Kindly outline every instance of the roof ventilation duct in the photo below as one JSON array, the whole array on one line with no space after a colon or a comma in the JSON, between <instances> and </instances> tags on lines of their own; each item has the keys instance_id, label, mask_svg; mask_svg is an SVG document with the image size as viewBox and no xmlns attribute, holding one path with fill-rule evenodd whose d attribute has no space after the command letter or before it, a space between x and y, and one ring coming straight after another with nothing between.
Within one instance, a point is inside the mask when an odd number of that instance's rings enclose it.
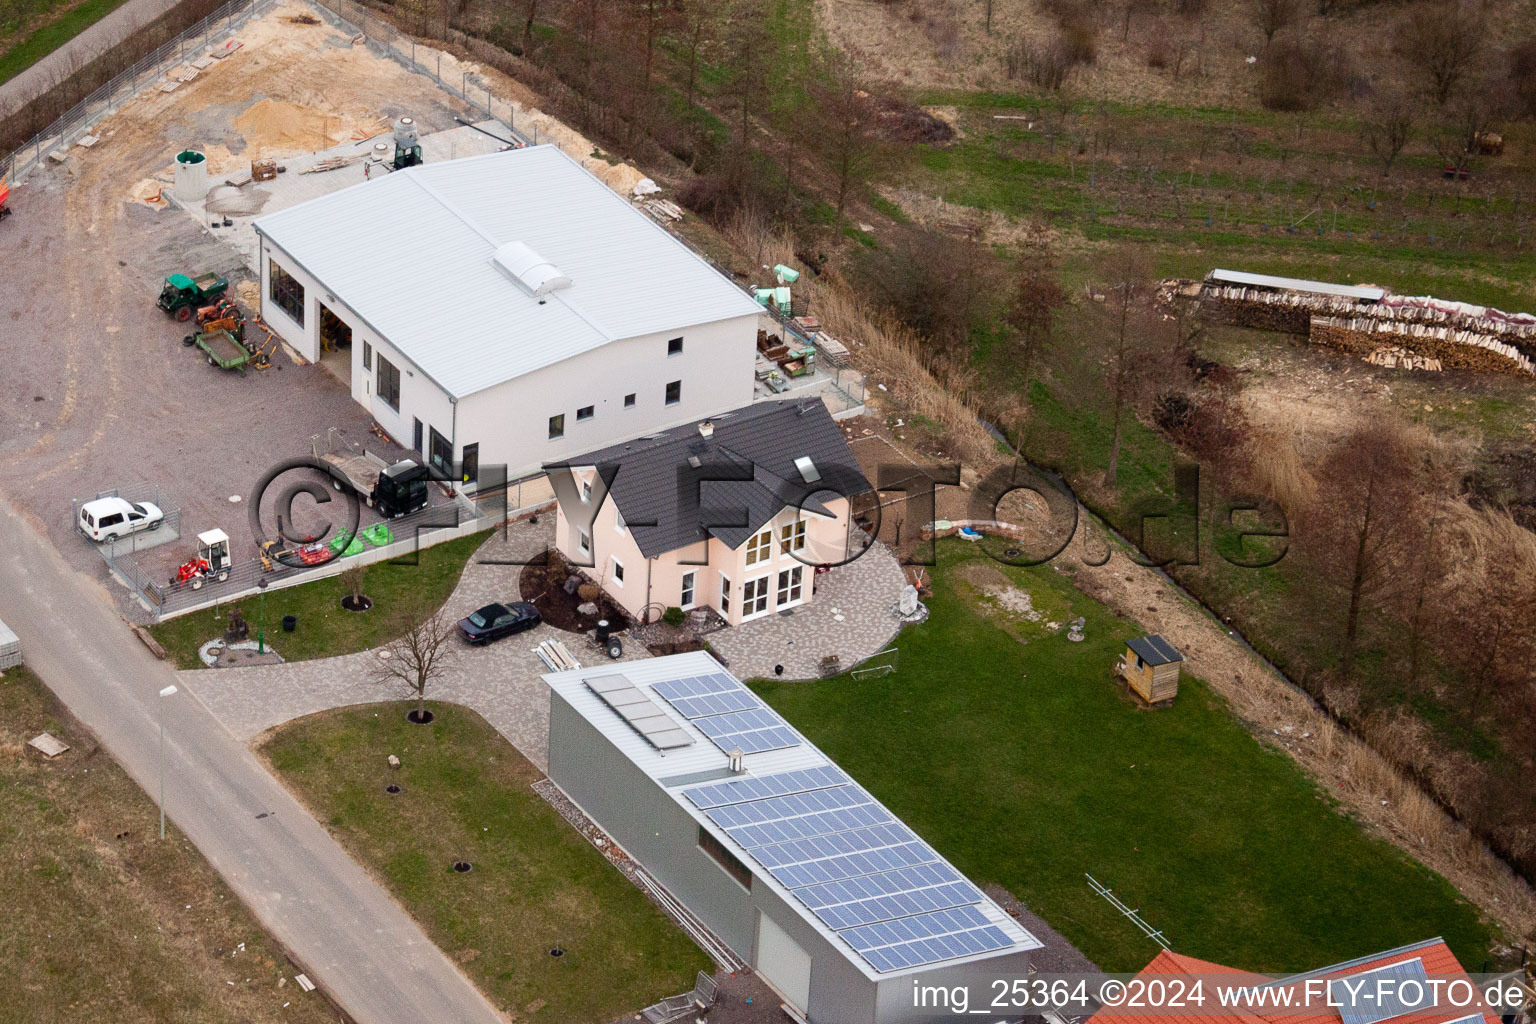
<instances>
[{"instance_id":1,"label":"roof ventilation duct","mask_svg":"<svg viewBox=\"0 0 1536 1024\"><path fill-rule=\"evenodd\" d=\"M708 439L711 438L714 432L714 425L712 420L707 419L700 422L698 426L698 431L701 437Z\"/></svg>"},{"instance_id":2,"label":"roof ventilation duct","mask_svg":"<svg viewBox=\"0 0 1536 1024\"><path fill-rule=\"evenodd\" d=\"M522 242L509 242L499 247L492 258L493 264L523 287L534 297L541 297L554 290L569 287L572 283L569 277L558 268Z\"/></svg>"}]
</instances>

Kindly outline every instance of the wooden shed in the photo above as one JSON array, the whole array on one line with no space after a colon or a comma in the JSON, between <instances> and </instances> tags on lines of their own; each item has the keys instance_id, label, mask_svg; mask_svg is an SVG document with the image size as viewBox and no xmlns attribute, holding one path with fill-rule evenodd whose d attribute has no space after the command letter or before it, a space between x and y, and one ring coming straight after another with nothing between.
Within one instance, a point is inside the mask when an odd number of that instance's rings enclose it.
<instances>
[{"instance_id":1,"label":"wooden shed","mask_svg":"<svg viewBox=\"0 0 1536 1024\"><path fill-rule=\"evenodd\" d=\"M1119 673L1136 693L1151 704L1173 699L1177 693L1183 655L1164 638L1155 634L1134 639L1128 642L1126 651L1117 667Z\"/></svg>"}]
</instances>

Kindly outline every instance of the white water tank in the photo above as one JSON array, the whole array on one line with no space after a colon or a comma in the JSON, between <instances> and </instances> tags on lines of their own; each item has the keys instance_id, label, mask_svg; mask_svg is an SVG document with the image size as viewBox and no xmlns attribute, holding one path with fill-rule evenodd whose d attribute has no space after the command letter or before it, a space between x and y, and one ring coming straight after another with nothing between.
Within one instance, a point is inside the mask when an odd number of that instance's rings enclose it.
<instances>
[{"instance_id":1,"label":"white water tank","mask_svg":"<svg viewBox=\"0 0 1536 1024\"><path fill-rule=\"evenodd\" d=\"M204 153L191 149L187 149L177 154L175 160L175 177L173 191L175 198L184 202L198 202L204 199L208 190L207 159Z\"/></svg>"}]
</instances>

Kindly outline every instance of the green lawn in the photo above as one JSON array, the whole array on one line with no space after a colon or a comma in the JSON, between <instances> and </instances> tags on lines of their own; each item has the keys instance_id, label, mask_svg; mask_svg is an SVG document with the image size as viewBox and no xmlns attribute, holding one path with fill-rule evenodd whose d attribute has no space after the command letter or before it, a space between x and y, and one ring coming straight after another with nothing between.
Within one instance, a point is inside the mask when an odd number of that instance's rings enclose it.
<instances>
[{"instance_id":1,"label":"green lawn","mask_svg":"<svg viewBox=\"0 0 1536 1024\"><path fill-rule=\"evenodd\" d=\"M158 1021L197 1024L317 1024L338 1020L319 992L304 994L291 978L297 972L199 852L171 824L166 841L158 840L158 809L150 797L58 707L43 685L25 669L8 669L0 679L0 891L5 893L5 925L0 931L0 1017L9 1024L55 1024L62 1021ZM45 729L72 747L50 761L25 743Z\"/></svg>"},{"instance_id":2,"label":"green lawn","mask_svg":"<svg viewBox=\"0 0 1536 1024\"><path fill-rule=\"evenodd\" d=\"M340 600L350 592L338 576L267 593L264 600L267 638L286 661L301 661L350 653L375 647L393 638L394 617L405 612L428 612L440 606L453 591L467 562L490 534L484 531L422 549L417 554L368 566L363 592L375 602L372 610L355 614L340 607ZM175 618L150 627L150 631L180 668L201 667L197 652L202 644L223 634L228 618L228 605ZM238 602L254 634L262 618L262 600L254 597ZM297 630L292 634L280 632L281 617L291 614L298 617Z\"/></svg>"},{"instance_id":3,"label":"green lawn","mask_svg":"<svg viewBox=\"0 0 1536 1024\"><path fill-rule=\"evenodd\" d=\"M19 40L0 54L0 83L13 78L70 40L120 6L126 0L86 0Z\"/></svg>"},{"instance_id":4,"label":"green lawn","mask_svg":"<svg viewBox=\"0 0 1536 1024\"><path fill-rule=\"evenodd\" d=\"M696 971L712 969L706 956L591 845L528 787L542 775L478 715L460 706L432 704L438 719L427 728L406 723L406 703L337 710L286 725L262 748L276 770L357 859L375 873L445 952L456 960L489 998L521 1021L589 1023L611 1020L692 986ZM456 874L450 866L458 858L473 863L472 873ZM385 766L388 754L398 754L403 766L393 773ZM397 781L405 792L391 797L383 789ZM548 955L557 946L565 951L559 959Z\"/></svg>"},{"instance_id":5,"label":"green lawn","mask_svg":"<svg viewBox=\"0 0 1536 1024\"><path fill-rule=\"evenodd\" d=\"M1112 888L1186 954L1254 971L1306 969L1441 934L1465 963L1482 963L1492 937L1479 915L1444 880L1358 827L1285 756L1257 741L1203 683L1186 676L1172 708L1149 711L1136 706L1112 677L1112 667L1134 627L1076 591L1068 577L1049 567L999 570L1030 594L1048 621L1085 615L1087 640L1076 645L1036 624L1014 621L964 579L994 564L970 545L942 543L930 621L901 635L899 671L883 678L754 684L761 694L974 880L1000 883L1032 906L1099 965L1114 972L1140 969L1158 949L1087 887L1085 871Z\"/></svg>"}]
</instances>

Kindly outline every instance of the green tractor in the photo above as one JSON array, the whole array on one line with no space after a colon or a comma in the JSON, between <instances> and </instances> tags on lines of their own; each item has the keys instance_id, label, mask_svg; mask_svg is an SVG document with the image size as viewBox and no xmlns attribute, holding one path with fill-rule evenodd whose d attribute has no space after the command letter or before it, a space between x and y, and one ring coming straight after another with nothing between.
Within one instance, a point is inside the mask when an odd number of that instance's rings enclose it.
<instances>
[{"instance_id":1,"label":"green tractor","mask_svg":"<svg viewBox=\"0 0 1536 1024\"><path fill-rule=\"evenodd\" d=\"M226 278L213 273L201 275L194 279L178 272L167 277L157 302L158 307L179 322L185 322L191 319L199 308L216 303L227 291L229 282Z\"/></svg>"}]
</instances>

